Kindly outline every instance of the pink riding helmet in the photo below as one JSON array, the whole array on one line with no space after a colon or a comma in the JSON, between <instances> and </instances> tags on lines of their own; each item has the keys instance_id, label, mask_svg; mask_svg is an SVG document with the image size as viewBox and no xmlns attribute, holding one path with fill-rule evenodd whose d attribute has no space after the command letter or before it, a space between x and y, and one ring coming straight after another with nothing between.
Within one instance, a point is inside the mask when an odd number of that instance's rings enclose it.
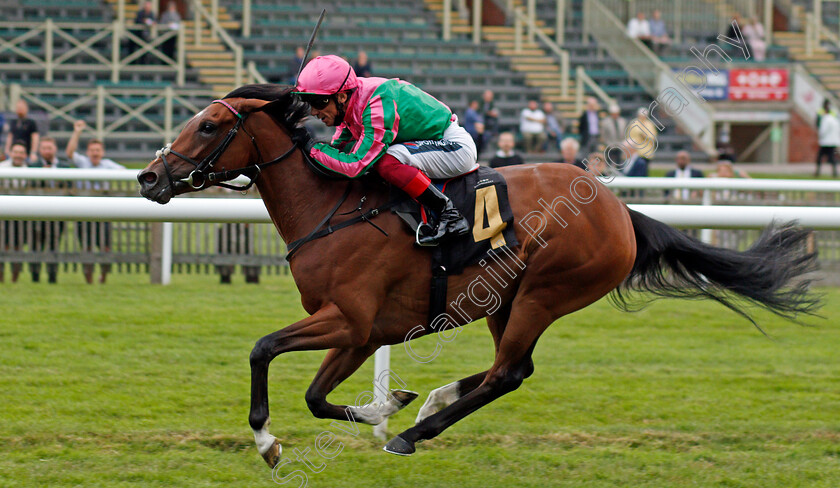
<instances>
[{"instance_id":1,"label":"pink riding helmet","mask_svg":"<svg viewBox=\"0 0 840 488\"><path fill-rule=\"evenodd\" d=\"M357 77L351 65L341 57L335 55L317 56L307 64L300 74L297 84L297 94L308 95L333 95L343 91L354 89L358 86Z\"/></svg>"}]
</instances>

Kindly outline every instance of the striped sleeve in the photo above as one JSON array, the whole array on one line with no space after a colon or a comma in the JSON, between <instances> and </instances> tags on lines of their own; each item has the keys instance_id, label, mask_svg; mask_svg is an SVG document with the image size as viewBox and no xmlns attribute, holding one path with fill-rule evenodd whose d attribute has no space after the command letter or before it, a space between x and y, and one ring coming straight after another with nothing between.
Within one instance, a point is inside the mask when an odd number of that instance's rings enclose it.
<instances>
[{"instance_id":1,"label":"striped sleeve","mask_svg":"<svg viewBox=\"0 0 840 488\"><path fill-rule=\"evenodd\" d=\"M328 170L351 178L355 178L365 174L374 162L385 153L388 147L395 140L398 130L399 119L396 108L396 102L391 97L376 95L369 102L362 115L363 132L350 152L344 154L331 145L320 143L315 145L310 154L314 159Z\"/></svg>"},{"instance_id":2,"label":"striped sleeve","mask_svg":"<svg viewBox=\"0 0 840 488\"><path fill-rule=\"evenodd\" d=\"M341 126L337 128L335 133L329 145L332 147L340 149L346 142L352 139L352 134L349 129L345 126Z\"/></svg>"}]
</instances>

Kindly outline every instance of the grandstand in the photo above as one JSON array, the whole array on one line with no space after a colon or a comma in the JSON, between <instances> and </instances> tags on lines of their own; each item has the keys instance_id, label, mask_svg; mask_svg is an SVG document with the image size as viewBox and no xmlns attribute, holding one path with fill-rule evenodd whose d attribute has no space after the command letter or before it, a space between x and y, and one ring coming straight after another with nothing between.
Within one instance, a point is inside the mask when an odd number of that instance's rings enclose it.
<instances>
[{"instance_id":1,"label":"grandstand","mask_svg":"<svg viewBox=\"0 0 840 488\"><path fill-rule=\"evenodd\" d=\"M494 90L503 128L517 128L519 112L531 97L555 103L568 133L574 134L583 95L596 95L603 103L615 100L626 118L632 119L638 107L648 107L660 91L655 79L649 81L634 64L648 53L626 51L635 45L618 29L637 11L660 10L675 41L657 57L652 54L646 69L655 78L663 66L678 70L696 61L688 49L703 49L725 31L732 14L771 20L765 61L741 60L735 67L786 67L793 63L819 99L835 100L840 81L837 3L784 1L768 16L762 1L708 0L693 3L644 0L629 3L618 0L489 0L482 2L482 19L475 31L475 16L455 0L445 26L442 0L349 0L338 2L291 0L280 3L267 1L192 0L183 2L188 13L181 33L161 34L181 37L183 54L169 60L160 51L160 41L147 45L132 38L132 20L139 5L121 0L78 1L29 0L0 3L4 21L0 25L0 79L5 105L19 97L27 99L46 130L62 142L69 136L73 118L87 118L93 135L107 140L110 155L125 160L144 160L178 131L179 125L210 99L241 83L257 80L288 82L293 76L291 65L295 47L306 43L321 7L329 11L314 48L323 53L337 53L353 59L359 50L367 51L378 76L407 78L447 103L459 114L486 89ZM814 108L795 106L792 94L784 103L735 103L730 100L708 104L708 127L695 130L685 121L665 118L655 161L671 162L677 150L690 149L699 162L714 149L716 132L729 132L735 140L751 139L737 149L751 151L750 160L782 162L810 159L787 143L792 133L800 140L814 137ZM782 141L772 150L751 141L782 131ZM128 49L131 42L146 50L145 63ZM551 160L554 155L532 155L531 161ZM606 29L617 34L609 38L602 34Z\"/></svg>"}]
</instances>

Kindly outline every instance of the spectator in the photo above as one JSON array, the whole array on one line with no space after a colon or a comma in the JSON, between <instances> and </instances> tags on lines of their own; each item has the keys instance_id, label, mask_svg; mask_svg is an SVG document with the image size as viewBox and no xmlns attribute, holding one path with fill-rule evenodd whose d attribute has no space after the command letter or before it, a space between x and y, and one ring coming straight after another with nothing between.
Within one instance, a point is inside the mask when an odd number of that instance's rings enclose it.
<instances>
[{"instance_id":1,"label":"spectator","mask_svg":"<svg viewBox=\"0 0 840 488\"><path fill-rule=\"evenodd\" d=\"M218 254L223 255L253 255L251 226L247 223L225 223L219 229L217 235L218 239L217 248ZM259 284L260 266L252 265L242 265L242 269L246 283ZM216 265L220 275L220 284L230 284L234 269L234 265Z\"/></svg>"},{"instance_id":2,"label":"spectator","mask_svg":"<svg viewBox=\"0 0 840 488\"><path fill-rule=\"evenodd\" d=\"M625 140L627 125L626 119L620 116L620 110L619 106L615 104L611 104L609 108L609 116L602 119L600 123L601 142L607 146L618 146Z\"/></svg>"},{"instance_id":3,"label":"spectator","mask_svg":"<svg viewBox=\"0 0 840 488\"><path fill-rule=\"evenodd\" d=\"M481 110L484 121L485 130L484 135L484 140L485 144L490 144L499 132L499 113L495 106L494 97L494 92L488 89L483 92L482 99L482 105Z\"/></svg>"},{"instance_id":4,"label":"spectator","mask_svg":"<svg viewBox=\"0 0 840 488\"><path fill-rule=\"evenodd\" d=\"M762 24L753 16L742 29L742 33L750 49L754 60L758 62L763 62L766 58L766 49L765 32Z\"/></svg>"},{"instance_id":5,"label":"spectator","mask_svg":"<svg viewBox=\"0 0 840 488\"><path fill-rule=\"evenodd\" d=\"M628 143L629 141L644 159L651 161L658 146L657 138L658 132L656 125L647 117L647 112L645 108L640 108L637 112L637 118L631 123L627 132Z\"/></svg>"},{"instance_id":6,"label":"spectator","mask_svg":"<svg viewBox=\"0 0 840 488\"><path fill-rule=\"evenodd\" d=\"M480 155L483 144L484 130L485 130L484 123L482 116L479 112L479 100L472 100L469 105L464 114L463 127L469 133L473 140L477 150L477 154Z\"/></svg>"},{"instance_id":7,"label":"spectator","mask_svg":"<svg viewBox=\"0 0 840 488\"><path fill-rule=\"evenodd\" d=\"M537 100L532 99L528 102L528 106L521 111L520 118L520 133L522 134L525 150L528 153L538 152L543 147L545 140L545 128L546 118L544 112L539 109Z\"/></svg>"},{"instance_id":8,"label":"spectator","mask_svg":"<svg viewBox=\"0 0 840 488\"><path fill-rule=\"evenodd\" d=\"M824 113L819 118L818 137L819 147L816 164L815 177L819 177L820 173L823 156L827 157L828 161L832 166L832 175L837 178L837 164L835 152L840 144L840 121L836 113L831 110L830 103L826 100L823 106Z\"/></svg>"},{"instance_id":9,"label":"spectator","mask_svg":"<svg viewBox=\"0 0 840 488\"><path fill-rule=\"evenodd\" d=\"M636 17L629 20L626 32L627 36L633 39L638 39L649 48L652 48L650 26L649 22L647 21L643 12L639 11L636 15Z\"/></svg>"},{"instance_id":10,"label":"spectator","mask_svg":"<svg viewBox=\"0 0 840 488\"><path fill-rule=\"evenodd\" d=\"M489 165L492 168L524 164L524 161L522 157L516 153L514 149L515 145L514 135L510 132L504 132L499 135L498 142L498 150L493 158L490 160Z\"/></svg>"},{"instance_id":11,"label":"spectator","mask_svg":"<svg viewBox=\"0 0 840 488\"><path fill-rule=\"evenodd\" d=\"M653 10L652 18L649 22L649 29L650 37L654 52L660 57L665 47L671 44L671 40L669 36L664 22L661 18L661 12L658 10Z\"/></svg>"},{"instance_id":12,"label":"spectator","mask_svg":"<svg viewBox=\"0 0 840 488\"><path fill-rule=\"evenodd\" d=\"M559 144L563 137L563 130L554 112L554 105L550 102L546 101L543 105L543 110L546 117L546 124L545 128L548 148L551 148L551 153L555 150L559 149Z\"/></svg>"},{"instance_id":13,"label":"spectator","mask_svg":"<svg viewBox=\"0 0 840 488\"><path fill-rule=\"evenodd\" d=\"M578 126L578 130L580 137L580 144L584 152L588 154L595 151L600 137L600 128L599 105L597 100L593 97L587 97L586 108L580 115Z\"/></svg>"},{"instance_id":14,"label":"spectator","mask_svg":"<svg viewBox=\"0 0 840 488\"><path fill-rule=\"evenodd\" d=\"M604 155L598 152L592 152L587 158L587 170L591 172L594 176L608 176L610 172L607 166Z\"/></svg>"},{"instance_id":15,"label":"spectator","mask_svg":"<svg viewBox=\"0 0 840 488\"><path fill-rule=\"evenodd\" d=\"M177 32L180 28L181 22L181 17L178 11L176 2L173 0L168 3L166 11L160 16L159 23L160 24L170 31L175 31L176 35L164 41L162 45L162 52L167 56L175 60L175 52L177 41Z\"/></svg>"},{"instance_id":16,"label":"spectator","mask_svg":"<svg viewBox=\"0 0 840 488\"><path fill-rule=\"evenodd\" d=\"M738 27L738 29L743 29L745 24L738 13L734 13L732 20L728 25L728 27L725 36L731 39L735 39L739 37L738 34L732 24L734 22ZM734 47L727 42L723 42L720 38L712 36L709 40L711 42L715 42L719 41L720 45L724 51L731 51ZM750 48L749 44L747 41L747 48Z\"/></svg>"},{"instance_id":17,"label":"spectator","mask_svg":"<svg viewBox=\"0 0 840 488\"><path fill-rule=\"evenodd\" d=\"M77 120L74 124L74 130L67 145L66 154L78 168L109 170L125 168L111 159L104 158L105 150L104 143L100 140L92 139L88 142L86 156L76 152L81 133L86 127L85 121ZM76 222L77 233L83 252L91 252L95 246L103 253L111 252L111 224L107 222ZM93 284L93 263L83 263L83 270L87 284ZM107 274L111 271L111 265L104 262L101 266L100 283L105 283ZM85 188L92 188L96 190L107 189L109 185L98 182L86 182Z\"/></svg>"},{"instance_id":18,"label":"spectator","mask_svg":"<svg viewBox=\"0 0 840 488\"><path fill-rule=\"evenodd\" d=\"M690 167L691 160L689 152L683 150L676 153L676 168L671 170L666 173L665 177L682 178L703 178L703 172ZM685 188L675 192L674 198L683 200L699 198L699 192L690 190ZM666 192L665 195L668 196L670 192Z\"/></svg>"},{"instance_id":19,"label":"spectator","mask_svg":"<svg viewBox=\"0 0 840 488\"><path fill-rule=\"evenodd\" d=\"M19 221L2 221L2 246L1 250L5 252L11 251L19 251L24 243L28 227L25 222ZM11 146L8 159L0 162L0 168L21 168L26 167L27 153L25 146L22 141L16 141ZM6 189L21 189L24 185L26 181L14 179L8 179L4 180L0 180L0 185ZM11 262L12 276L12 282L17 282L22 268L22 262ZM3 282L4 263L0 261L0 282Z\"/></svg>"},{"instance_id":20,"label":"spectator","mask_svg":"<svg viewBox=\"0 0 840 488\"><path fill-rule=\"evenodd\" d=\"M37 161L37 150L39 142L39 134L36 122L28 117L29 108L27 102L20 98L15 105L16 119L10 122L5 147L5 153L7 157L11 157L11 148L14 142L21 142L24 146L26 153L30 155L30 161Z\"/></svg>"},{"instance_id":21,"label":"spectator","mask_svg":"<svg viewBox=\"0 0 840 488\"><path fill-rule=\"evenodd\" d=\"M731 146L730 141L729 133L725 131L722 131L718 140L718 143L716 147L716 161L729 161L735 164L736 157L734 148Z\"/></svg>"},{"instance_id":22,"label":"spectator","mask_svg":"<svg viewBox=\"0 0 840 488\"><path fill-rule=\"evenodd\" d=\"M625 177L648 177L648 165L649 161L640 154L635 145L629 142L624 142L624 147L628 156L621 172Z\"/></svg>"},{"instance_id":23,"label":"spectator","mask_svg":"<svg viewBox=\"0 0 840 488\"><path fill-rule=\"evenodd\" d=\"M33 227L33 250L37 252L47 251L54 254L59 248L60 241L66 225L63 221L37 221L32 223ZM29 166L51 169L62 168L68 168L69 164L57 156L57 146L54 139L50 137L45 137L40 139L38 154L38 160ZM57 283L58 263L54 262L47 262L48 283ZM30 263L33 281L39 281L41 263ZM59 188L64 187L66 183L51 181L38 184L41 188Z\"/></svg>"},{"instance_id":24,"label":"spectator","mask_svg":"<svg viewBox=\"0 0 840 488\"><path fill-rule=\"evenodd\" d=\"M746 172L740 170L736 171L733 166L732 162L726 160L722 160L717 162L715 173L708 176L711 178L751 178ZM713 232L713 239L714 245L730 248L736 248L738 239L737 231L720 229L715 229ZM739 192L734 190L724 189L726 190L714 191L714 201L725 201L741 199L745 197L748 200L752 199L752 194Z\"/></svg>"},{"instance_id":25,"label":"spectator","mask_svg":"<svg viewBox=\"0 0 840 488\"><path fill-rule=\"evenodd\" d=\"M716 171L708 176L711 178L743 178L747 179L751 178L747 173L741 170L736 171L731 161L725 160L719 160L716 165ZM731 198L736 198L739 194L739 192L734 192L727 189L725 190L715 192L715 200L728 200Z\"/></svg>"},{"instance_id":26,"label":"spectator","mask_svg":"<svg viewBox=\"0 0 840 488\"><path fill-rule=\"evenodd\" d=\"M64 222L32 222L34 229L34 239L33 250L39 252L48 252L55 253L58 249L64 230ZM38 149L38 160L28 166L35 168L70 168L69 164L58 156L58 148L53 137L42 137ZM56 283L58 276L58 263L51 262L47 264L47 277L49 283ZM39 184L40 188L65 188L70 186L67 182L44 181ZM32 280L37 281L41 271L41 263L29 263L32 270Z\"/></svg>"},{"instance_id":27,"label":"spectator","mask_svg":"<svg viewBox=\"0 0 840 488\"><path fill-rule=\"evenodd\" d=\"M354 66L354 70L357 76L368 77L373 76L373 70L372 65L370 61L366 52L362 50L360 50L357 55L357 60Z\"/></svg>"},{"instance_id":28,"label":"spectator","mask_svg":"<svg viewBox=\"0 0 840 488\"><path fill-rule=\"evenodd\" d=\"M573 138L569 137L562 140L560 144L561 156L561 163L571 164L580 168L586 170L586 165L577 157L580 149L580 144Z\"/></svg>"},{"instance_id":29,"label":"spectator","mask_svg":"<svg viewBox=\"0 0 840 488\"><path fill-rule=\"evenodd\" d=\"M136 36L147 43L151 41L151 29L155 24L155 15L151 1L145 1L142 8L138 10L134 20L135 28L130 31ZM129 55L133 53L137 50L138 46L137 42L129 42ZM148 64L148 55L145 53L138 58L139 64Z\"/></svg>"},{"instance_id":30,"label":"spectator","mask_svg":"<svg viewBox=\"0 0 840 488\"><path fill-rule=\"evenodd\" d=\"M305 48L302 46L297 46L295 49L295 54L290 62L289 67L289 72L288 83L294 85L297 81L297 75L302 66L306 52Z\"/></svg>"}]
</instances>

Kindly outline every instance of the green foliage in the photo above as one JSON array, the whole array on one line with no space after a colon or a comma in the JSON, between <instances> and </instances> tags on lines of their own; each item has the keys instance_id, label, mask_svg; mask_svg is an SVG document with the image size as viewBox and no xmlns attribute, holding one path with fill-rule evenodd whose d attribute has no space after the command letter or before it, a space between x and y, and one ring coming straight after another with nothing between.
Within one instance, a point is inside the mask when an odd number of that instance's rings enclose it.
<instances>
[{"instance_id":1,"label":"green foliage","mask_svg":"<svg viewBox=\"0 0 840 488\"><path fill-rule=\"evenodd\" d=\"M307 457L326 466L317 475L297 461L283 468L281 476L300 468L307 473L310 487L473 487L618 486L835 487L840 485L840 358L837 353L840 290L826 290L825 320L812 320L814 327L802 327L759 313L770 340L728 310L708 302L662 301L636 314L621 314L603 301L559 321L545 333L535 352L536 373L518 390L486 406L434 439L418 445L418 452L409 459L386 454L364 424L356 438L310 415L302 398L324 352L293 353L275 359L270 372L272 431L283 443L285 458L312 446L319 432L334 431L345 448L334 460L322 460L312 451ZM237 487L276 486L257 451L247 421L249 402L249 352L256 339L305 316L290 277L264 276L261 285L217 285L214 276L175 276L173 285L164 287L141 284L147 277L116 275L109 286L81 286L79 277L62 277L62 284L0 284L0 487L101 487L144 486ZM392 348L392 368L421 398L390 420L393 434L408 428L429 390L487 368L492 360L492 342L482 322L463 329L432 363L416 364L399 345ZM329 398L344 404L371 387L372 359ZM430 354L436 339L430 336L415 343L417 354Z\"/></svg>"}]
</instances>

